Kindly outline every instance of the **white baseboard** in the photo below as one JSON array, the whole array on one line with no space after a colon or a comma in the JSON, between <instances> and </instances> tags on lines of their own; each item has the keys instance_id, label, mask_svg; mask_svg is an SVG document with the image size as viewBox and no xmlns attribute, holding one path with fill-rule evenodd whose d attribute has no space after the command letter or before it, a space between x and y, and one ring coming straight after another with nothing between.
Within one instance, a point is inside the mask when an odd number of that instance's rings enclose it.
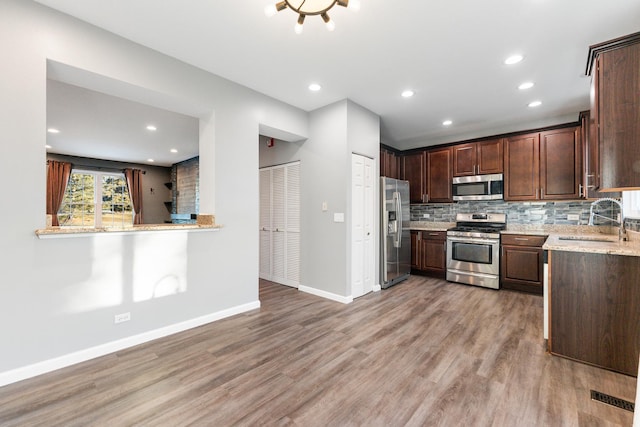
<instances>
[{"instance_id":1,"label":"white baseboard","mask_svg":"<svg viewBox=\"0 0 640 427\"><path fill-rule=\"evenodd\" d=\"M347 297L339 295L322 290L317 289L302 285L298 286L298 290L304 292L325 298L342 303L347 304L353 302L353 298L351 296L347 296Z\"/></svg>"},{"instance_id":2,"label":"white baseboard","mask_svg":"<svg viewBox=\"0 0 640 427\"><path fill-rule=\"evenodd\" d=\"M373 285L373 292L378 292L382 290L381 285L377 284L379 285Z\"/></svg>"},{"instance_id":3,"label":"white baseboard","mask_svg":"<svg viewBox=\"0 0 640 427\"><path fill-rule=\"evenodd\" d=\"M193 319L160 328L129 337L99 345L62 356L12 370L0 373L0 386L6 385L43 374L72 365L154 340L238 314L260 308L260 300L233 307Z\"/></svg>"}]
</instances>

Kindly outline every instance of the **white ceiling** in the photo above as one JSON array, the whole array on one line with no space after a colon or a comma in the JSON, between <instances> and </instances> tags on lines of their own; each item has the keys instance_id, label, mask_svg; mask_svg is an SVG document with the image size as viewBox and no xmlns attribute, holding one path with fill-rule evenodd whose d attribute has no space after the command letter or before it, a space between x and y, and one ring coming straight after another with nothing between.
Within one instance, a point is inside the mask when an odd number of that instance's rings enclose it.
<instances>
[{"instance_id":1,"label":"white ceiling","mask_svg":"<svg viewBox=\"0 0 640 427\"><path fill-rule=\"evenodd\" d=\"M47 133L48 152L107 160L167 166L198 156L199 148L199 119L169 111L54 80L48 79L47 84L47 127L57 129L60 133ZM157 127L154 132L145 128L149 125Z\"/></svg>"},{"instance_id":2,"label":"white ceiling","mask_svg":"<svg viewBox=\"0 0 640 427\"><path fill-rule=\"evenodd\" d=\"M435 144L577 120L577 112L589 108L589 78L584 76L588 46L640 30L640 0L464 0L442 1L408 0L361 0L359 13L336 7L330 13L336 25L335 31L327 32L320 17L308 17L301 35L293 33L296 15L287 9L268 19L262 10L274 0L81 0L37 0L42 3L129 39L308 111L348 98L381 116L382 142L403 149ZM515 53L524 54L525 60L514 66L503 65L504 58ZM536 83L532 89L520 92L516 87L527 79ZM399 94L408 87L416 92L414 98L404 99ZM313 93L306 88L313 81L323 86L321 92ZM533 100L543 101L540 107L530 108L526 105ZM444 119L454 120L449 128L441 126Z\"/></svg>"}]
</instances>

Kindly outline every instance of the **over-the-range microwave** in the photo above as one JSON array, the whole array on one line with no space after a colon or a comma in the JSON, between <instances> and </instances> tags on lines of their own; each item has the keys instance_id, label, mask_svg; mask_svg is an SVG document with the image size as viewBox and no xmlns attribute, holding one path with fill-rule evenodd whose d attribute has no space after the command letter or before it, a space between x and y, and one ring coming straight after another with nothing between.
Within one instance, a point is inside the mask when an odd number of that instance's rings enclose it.
<instances>
[{"instance_id":1,"label":"over-the-range microwave","mask_svg":"<svg viewBox=\"0 0 640 427\"><path fill-rule=\"evenodd\" d=\"M454 201L473 200L499 200L503 199L503 174L490 174L486 175L479 175L459 177L454 177L452 188Z\"/></svg>"}]
</instances>

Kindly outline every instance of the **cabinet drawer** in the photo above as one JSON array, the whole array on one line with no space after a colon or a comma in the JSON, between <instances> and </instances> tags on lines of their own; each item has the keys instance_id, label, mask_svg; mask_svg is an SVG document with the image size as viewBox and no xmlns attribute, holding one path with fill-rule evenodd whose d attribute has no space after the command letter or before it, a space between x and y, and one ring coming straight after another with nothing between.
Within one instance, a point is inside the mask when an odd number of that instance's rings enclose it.
<instances>
[{"instance_id":1,"label":"cabinet drawer","mask_svg":"<svg viewBox=\"0 0 640 427\"><path fill-rule=\"evenodd\" d=\"M439 240L443 241L446 240L446 231L422 231L422 239L431 240Z\"/></svg>"},{"instance_id":2,"label":"cabinet drawer","mask_svg":"<svg viewBox=\"0 0 640 427\"><path fill-rule=\"evenodd\" d=\"M502 245L522 246L537 247L541 247L544 243L547 237L548 236L526 235L503 234L501 237Z\"/></svg>"}]
</instances>

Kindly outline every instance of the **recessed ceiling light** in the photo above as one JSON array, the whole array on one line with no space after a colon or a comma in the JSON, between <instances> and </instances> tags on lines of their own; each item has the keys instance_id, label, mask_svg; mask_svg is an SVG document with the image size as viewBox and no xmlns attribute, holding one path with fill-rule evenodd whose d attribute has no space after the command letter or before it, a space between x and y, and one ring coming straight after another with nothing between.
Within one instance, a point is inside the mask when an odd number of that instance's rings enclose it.
<instances>
[{"instance_id":1,"label":"recessed ceiling light","mask_svg":"<svg viewBox=\"0 0 640 427\"><path fill-rule=\"evenodd\" d=\"M308 89L315 92L321 90L321 86L320 85L316 83L313 83L308 86Z\"/></svg>"},{"instance_id":2,"label":"recessed ceiling light","mask_svg":"<svg viewBox=\"0 0 640 427\"><path fill-rule=\"evenodd\" d=\"M50 145L46 144L45 147L46 149L50 149L53 147Z\"/></svg>"},{"instance_id":3,"label":"recessed ceiling light","mask_svg":"<svg viewBox=\"0 0 640 427\"><path fill-rule=\"evenodd\" d=\"M169 152L173 153L177 153L178 151L178 150L174 148L169 150L171 151Z\"/></svg>"},{"instance_id":4,"label":"recessed ceiling light","mask_svg":"<svg viewBox=\"0 0 640 427\"><path fill-rule=\"evenodd\" d=\"M534 101L528 104L528 107L537 107L541 105L542 103L541 101L537 100L535 101Z\"/></svg>"},{"instance_id":5,"label":"recessed ceiling light","mask_svg":"<svg viewBox=\"0 0 640 427\"><path fill-rule=\"evenodd\" d=\"M442 122L442 125L446 126L450 126L453 123L452 120L446 120Z\"/></svg>"},{"instance_id":6,"label":"recessed ceiling light","mask_svg":"<svg viewBox=\"0 0 640 427\"><path fill-rule=\"evenodd\" d=\"M51 133L56 134L60 132L58 129L53 128L49 128L48 127L47 132Z\"/></svg>"},{"instance_id":7,"label":"recessed ceiling light","mask_svg":"<svg viewBox=\"0 0 640 427\"><path fill-rule=\"evenodd\" d=\"M154 162L154 159L149 158L148 160L147 158L147 162L151 162L150 163Z\"/></svg>"},{"instance_id":8,"label":"recessed ceiling light","mask_svg":"<svg viewBox=\"0 0 640 427\"><path fill-rule=\"evenodd\" d=\"M512 65L520 62L525 58L521 55L513 55L509 57L503 62L507 65Z\"/></svg>"},{"instance_id":9,"label":"recessed ceiling light","mask_svg":"<svg viewBox=\"0 0 640 427\"><path fill-rule=\"evenodd\" d=\"M532 88L534 85L534 83L532 82L525 82L521 84L518 87L519 90L524 90Z\"/></svg>"},{"instance_id":10,"label":"recessed ceiling light","mask_svg":"<svg viewBox=\"0 0 640 427\"><path fill-rule=\"evenodd\" d=\"M415 95L414 91L410 90L406 90L401 93L401 96L405 98L409 98Z\"/></svg>"},{"instance_id":11,"label":"recessed ceiling light","mask_svg":"<svg viewBox=\"0 0 640 427\"><path fill-rule=\"evenodd\" d=\"M150 131L155 131L158 129L153 125L149 125L145 127L147 128L146 129Z\"/></svg>"}]
</instances>

